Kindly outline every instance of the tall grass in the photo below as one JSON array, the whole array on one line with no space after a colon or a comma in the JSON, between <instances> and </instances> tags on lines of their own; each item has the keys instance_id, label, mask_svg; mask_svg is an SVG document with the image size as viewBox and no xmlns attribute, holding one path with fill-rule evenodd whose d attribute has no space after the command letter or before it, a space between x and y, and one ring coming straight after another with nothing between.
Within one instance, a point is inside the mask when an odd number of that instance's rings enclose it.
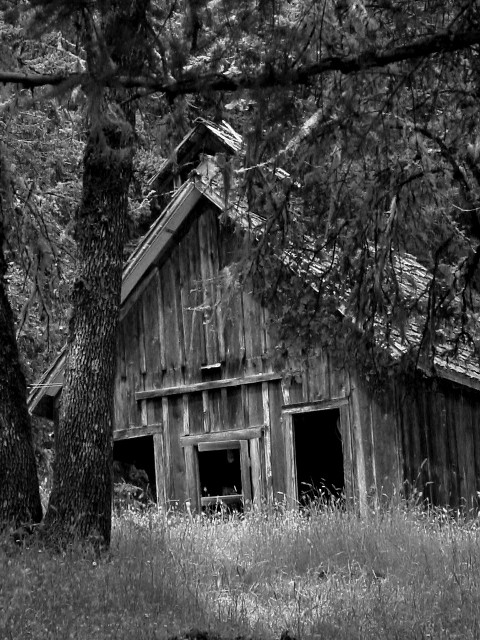
<instances>
[{"instance_id":1,"label":"tall grass","mask_svg":"<svg viewBox=\"0 0 480 640\"><path fill-rule=\"evenodd\" d=\"M430 513L398 505L361 519L352 511L326 507L303 513L274 510L270 512L253 511L241 516L198 518L155 511L142 514L128 511L115 519L112 548L108 557L100 558L76 550L59 557L37 546L15 550L6 544L0 554L0 639L152 639L184 634L192 626L224 637L247 636L277 639L286 628L298 638L339 639L413 638L439 640L443 638L480 639L480 531L474 521L460 523L445 512Z\"/></svg>"}]
</instances>

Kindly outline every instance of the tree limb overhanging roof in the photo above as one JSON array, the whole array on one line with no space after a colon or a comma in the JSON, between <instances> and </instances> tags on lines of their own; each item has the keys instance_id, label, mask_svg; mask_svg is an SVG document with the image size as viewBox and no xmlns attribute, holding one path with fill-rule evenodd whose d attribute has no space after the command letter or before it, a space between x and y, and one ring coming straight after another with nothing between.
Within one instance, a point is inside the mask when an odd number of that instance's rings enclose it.
<instances>
[{"instance_id":1,"label":"tree limb overhanging roof","mask_svg":"<svg viewBox=\"0 0 480 640\"><path fill-rule=\"evenodd\" d=\"M179 187L168 204L146 234L141 239L126 263L123 272L121 302L122 306L143 277L170 247L174 235L201 198L206 198L233 221L247 230L260 233L264 222L262 216L249 211L244 200L239 198L235 203L226 202L222 173L212 158L205 158L200 168ZM440 377L480 390L480 364L468 347L460 345L452 357L447 346L436 347L433 364ZM395 276L404 294L418 298L425 294L432 280L432 274L411 255L406 253L397 253L394 260ZM66 355L65 347L57 358L33 388L28 399L29 411L34 414L45 397L53 398L61 392ZM227 124L220 125L199 119L195 128L182 140L175 153L179 153L195 139L202 130L215 135L228 152L238 153L242 146L242 138ZM279 259L305 277L306 285L315 288L317 283L331 266L331 259L307 261L295 251L287 248ZM411 317L402 333L394 328L389 349L393 358L399 359L412 347L418 346L422 339L421 323ZM156 180L158 176L172 168L174 160L170 157L162 165L152 181ZM286 173L280 171L278 176L281 180Z\"/></svg>"}]
</instances>

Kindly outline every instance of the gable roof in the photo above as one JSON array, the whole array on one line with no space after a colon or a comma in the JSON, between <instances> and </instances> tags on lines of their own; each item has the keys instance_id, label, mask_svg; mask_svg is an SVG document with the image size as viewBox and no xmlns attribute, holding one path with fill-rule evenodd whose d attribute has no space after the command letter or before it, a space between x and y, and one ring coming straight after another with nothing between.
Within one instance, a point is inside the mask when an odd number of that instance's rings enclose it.
<instances>
[{"instance_id":1,"label":"gable roof","mask_svg":"<svg viewBox=\"0 0 480 640\"><path fill-rule=\"evenodd\" d=\"M185 182L176 190L170 201L148 231L141 239L125 264L122 277L121 306L125 303L145 275L170 247L176 232L187 218L202 197L206 198L222 212L226 211L229 217L246 229L259 228L263 221L262 217L248 210L243 200L226 205L222 173L212 158L205 154L200 163ZM480 365L477 359L472 358L471 350L460 346L453 357L446 346L439 346L434 357L435 373L446 379L480 390ZM51 416L53 399L58 395L62 387L66 353L66 347L33 387L28 399L30 413ZM432 278L431 273L411 255L403 253L397 255L394 262L395 276L404 294L418 298L427 294ZM177 149L183 157L188 157L183 148L192 144L199 146L198 136L207 131L233 152L241 149L241 138L227 125L216 125L200 119L196 126L184 139ZM411 347L418 346L423 338L420 323L412 319L401 334L394 329L390 350L393 357L398 358L405 354ZM315 282L322 278L326 270L331 268L331 261L317 260L309 263L305 269L298 266L301 261L286 250L280 258L287 264L292 261L296 264L291 267L306 273L309 284L315 289ZM168 159L163 163L152 182L165 175L172 167L173 159Z\"/></svg>"}]
</instances>

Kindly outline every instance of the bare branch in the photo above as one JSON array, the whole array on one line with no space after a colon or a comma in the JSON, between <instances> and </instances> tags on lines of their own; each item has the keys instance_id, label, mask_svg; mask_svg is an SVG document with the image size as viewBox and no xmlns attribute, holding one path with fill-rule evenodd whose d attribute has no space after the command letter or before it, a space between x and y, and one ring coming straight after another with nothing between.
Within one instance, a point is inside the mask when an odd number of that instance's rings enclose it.
<instances>
[{"instance_id":1,"label":"bare branch","mask_svg":"<svg viewBox=\"0 0 480 640\"><path fill-rule=\"evenodd\" d=\"M292 70L270 68L253 74L244 73L232 74L210 73L200 74L196 72L178 80L165 82L165 77L158 78L153 76L118 76L113 73L94 80L103 82L108 86L120 86L131 89L138 88L147 89L151 92L164 93L171 97L193 93L208 93L216 90L233 92L241 89L268 88L274 86L289 86L309 84L312 78L334 70L346 75L383 67L393 63L426 57L439 53L447 53L461 50L480 44L480 29L454 33L448 31L443 31L436 34L415 39L409 44L376 50L371 48L357 55L328 57L315 63ZM88 83L89 77L85 74L59 74L45 75L27 74L0 70L0 83L16 83L28 89L43 86L57 86L67 81L69 85Z\"/></svg>"}]
</instances>

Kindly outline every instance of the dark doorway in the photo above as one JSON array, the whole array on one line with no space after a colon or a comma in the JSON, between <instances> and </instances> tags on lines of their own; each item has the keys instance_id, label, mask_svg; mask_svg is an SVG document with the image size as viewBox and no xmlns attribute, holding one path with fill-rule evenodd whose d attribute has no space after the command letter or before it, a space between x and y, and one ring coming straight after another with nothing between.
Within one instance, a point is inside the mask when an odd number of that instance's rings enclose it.
<instances>
[{"instance_id":1,"label":"dark doorway","mask_svg":"<svg viewBox=\"0 0 480 640\"><path fill-rule=\"evenodd\" d=\"M333 498L340 498L344 489L343 453L341 435L339 429L339 409L313 411L293 415L294 436L297 477L298 497L301 504L305 505L317 499L329 501Z\"/></svg>"},{"instance_id":2,"label":"dark doorway","mask_svg":"<svg viewBox=\"0 0 480 640\"><path fill-rule=\"evenodd\" d=\"M202 505L209 506L221 502L235 509L241 508L243 495L240 458L240 447L238 441L227 444L228 448L216 448L220 445L199 445L198 457Z\"/></svg>"},{"instance_id":3,"label":"dark doorway","mask_svg":"<svg viewBox=\"0 0 480 640\"><path fill-rule=\"evenodd\" d=\"M116 441L114 443L113 455L114 461L114 483L123 482L140 488L142 496L145 500L156 500L155 464L154 455L153 436L145 436Z\"/></svg>"}]
</instances>

